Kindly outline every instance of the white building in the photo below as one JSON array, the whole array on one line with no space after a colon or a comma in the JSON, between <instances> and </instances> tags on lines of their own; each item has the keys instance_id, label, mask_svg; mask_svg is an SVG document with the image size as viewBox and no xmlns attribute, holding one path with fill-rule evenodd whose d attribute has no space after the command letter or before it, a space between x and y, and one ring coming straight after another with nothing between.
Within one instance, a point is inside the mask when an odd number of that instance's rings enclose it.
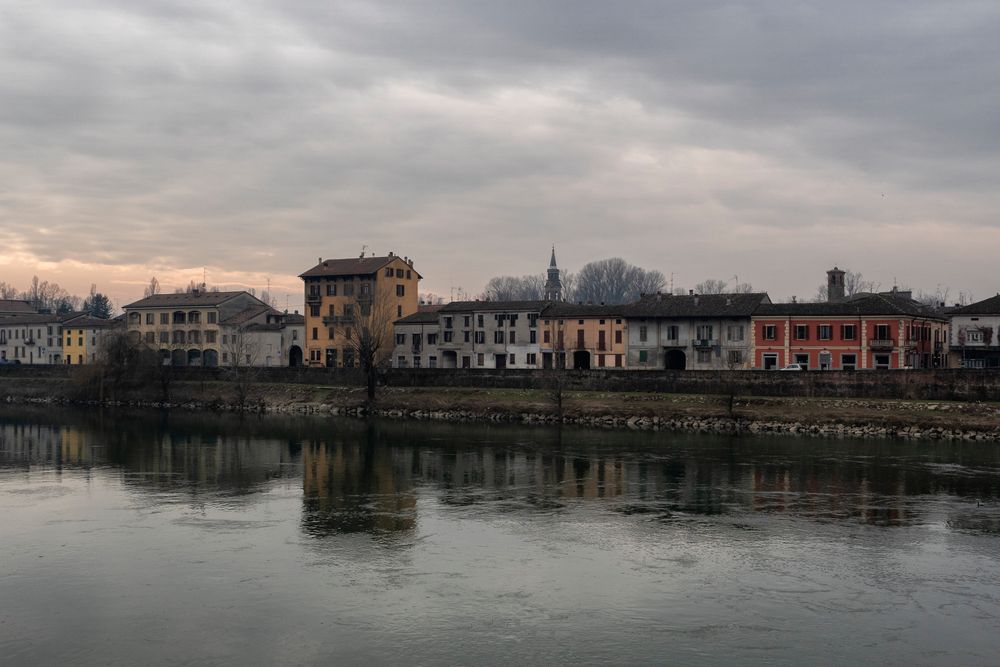
<instances>
[{"instance_id":1,"label":"white building","mask_svg":"<svg viewBox=\"0 0 1000 667\"><path fill-rule=\"evenodd\" d=\"M1000 293L996 296L967 306L952 309L949 314L950 318L949 334L951 366L965 368L1000 368L1000 301Z\"/></svg>"}]
</instances>

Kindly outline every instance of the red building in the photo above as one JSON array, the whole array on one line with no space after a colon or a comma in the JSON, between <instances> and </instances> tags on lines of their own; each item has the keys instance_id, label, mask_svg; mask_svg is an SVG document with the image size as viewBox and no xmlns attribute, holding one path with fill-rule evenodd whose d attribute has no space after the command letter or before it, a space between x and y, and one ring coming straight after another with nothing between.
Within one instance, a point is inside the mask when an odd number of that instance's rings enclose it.
<instances>
[{"instance_id":1,"label":"red building","mask_svg":"<svg viewBox=\"0 0 1000 667\"><path fill-rule=\"evenodd\" d=\"M779 369L789 364L799 364L809 370L847 370L945 367L947 355L947 319L926 308L903 293L861 294L837 302L761 304L753 315L753 369Z\"/></svg>"}]
</instances>

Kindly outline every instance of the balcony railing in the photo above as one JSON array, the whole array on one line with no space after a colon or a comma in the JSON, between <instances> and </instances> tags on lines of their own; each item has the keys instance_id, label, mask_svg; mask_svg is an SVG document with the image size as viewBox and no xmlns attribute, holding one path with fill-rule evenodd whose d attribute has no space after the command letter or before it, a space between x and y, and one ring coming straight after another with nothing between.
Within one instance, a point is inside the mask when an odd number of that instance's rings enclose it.
<instances>
[{"instance_id":1,"label":"balcony railing","mask_svg":"<svg viewBox=\"0 0 1000 667\"><path fill-rule=\"evenodd\" d=\"M26 338L28 339L24 339L24 344L28 346L32 346L35 345L35 340L32 338Z\"/></svg>"},{"instance_id":2,"label":"balcony railing","mask_svg":"<svg viewBox=\"0 0 1000 667\"><path fill-rule=\"evenodd\" d=\"M340 325L353 323L355 319L354 315L335 315L331 316L329 315L322 318L323 323L328 326L333 325Z\"/></svg>"},{"instance_id":3,"label":"balcony railing","mask_svg":"<svg viewBox=\"0 0 1000 667\"><path fill-rule=\"evenodd\" d=\"M696 338L692 340L692 347L697 348L708 348L715 347L717 343L714 339Z\"/></svg>"},{"instance_id":4,"label":"balcony railing","mask_svg":"<svg viewBox=\"0 0 1000 667\"><path fill-rule=\"evenodd\" d=\"M318 292L314 293L310 293L306 295L305 299L306 303L319 303L322 299L321 293Z\"/></svg>"},{"instance_id":5,"label":"balcony railing","mask_svg":"<svg viewBox=\"0 0 1000 667\"><path fill-rule=\"evenodd\" d=\"M894 347L894 341L890 339L872 339L868 341L868 343L870 348L875 349L889 349Z\"/></svg>"}]
</instances>

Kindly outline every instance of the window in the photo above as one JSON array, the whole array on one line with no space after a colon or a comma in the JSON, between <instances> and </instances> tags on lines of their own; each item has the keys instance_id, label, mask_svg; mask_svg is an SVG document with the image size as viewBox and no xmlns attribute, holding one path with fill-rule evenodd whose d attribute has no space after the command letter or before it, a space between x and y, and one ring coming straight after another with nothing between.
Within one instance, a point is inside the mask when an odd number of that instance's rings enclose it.
<instances>
[{"instance_id":1,"label":"window","mask_svg":"<svg viewBox=\"0 0 1000 667\"><path fill-rule=\"evenodd\" d=\"M462 368L470 368L471 366L471 357L467 356L463 356L462 359Z\"/></svg>"},{"instance_id":2,"label":"window","mask_svg":"<svg viewBox=\"0 0 1000 667\"><path fill-rule=\"evenodd\" d=\"M447 317L444 317L444 325L445 329L452 329L453 327L453 318L449 316L445 316Z\"/></svg>"},{"instance_id":3,"label":"window","mask_svg":"<svg viewBox=\"0 0 1000 667\"><path fill-rule=\"evenodd\" d=\"M437 333L427 333L427 341L428 345L437 345L437 341L438 335Z\"/></svg>"},{"instance_id":4,"label":"window","mask_svg":"<svg viewBox=\"0 0 1000 667\"><path fill-rule=\"evenodd\" d=\"M421 357L416 355L411 358L413 359L412 360L413 368L420 368L421 366Z\"/></svg>"},{"instance_id":5,"label":"window","mask_svg":"<svg viewBox=\"0 0 1000 667\"><path fill-rule=\"evenodd\" d=\"M155 332L150 331L145 333L145 341L147 344L151 344L155 342Z\"/></svg>"},{"instance_id":6,"label":"window","mask_svg":"<svg viewBox=\"0 0 1000 667\"><path fill-rule=\"evenodd\" d=\"M516 340L516 332L514 331L510 331L509 334L509 343L511 344L515 344Z\"/></svg>"},{"instance_id":7,"label":"window","mask_svg":"<svg viewBox=\"0 0 1000 667\"><path fill-rule=\"evenodd\" d=\"M207 313L207 324L213 324L217 323L217 313L213 311Z\"/></svg>"},{"instance_id":8,"label":"window","mask_svg":"<svg viewBox=\"0 0 1000 667\"><path fill-rule=\"evenodd\" d=\"M808 370L809 366L809 354L806 353L794 354L794 363L799 364L803 370Z\"/></svg>"},{"instance_id":9,"label":"window","mask_svg":"<svg viewBox=\"0 0 1000 667\"><path fill-rule=\"evenodd\" d=\"M420 349L422 341L422 337L421 334L415 333L411 335L411 344L414 349Z\"/></svg>"},{"instance_id":10,"label":"window","mask_svg":"<svg viewBox=\"0 0 1000 667\"><path fill-rule=\"evenodd\" d=\"M478 353L477 356L477 365L481 367L484 366L484 354L482 353Z\"/></svg>"},{"instance_id":11,"label":"window","mask_svg":"<svg viewBox=\"0 0 1000 667\"><path fill-rule=\"evenodd\" d=\"M397 317L402 317L402 307L401 305L397 305Z\"/></svg>"},{"instance_id":12,"label":"window","mask_svg":"<svg viewBox=\"0 0 1000 667\"><path fill-rule=\"evenodd\" d=\"M504 331L494 331L494 344L500 344L504 343Z\"/></svg>"},{"instance_id":13,"label":"window","mask_svg":"<svg viewBox=\"0 0 1000 667\"><path fill-rule=\"evenodd\" d=\"M875 334L874 339L878 341L891 341L891 332L890 325L884 324L875 325Z\"/></svg>"},{"instance_id":14,"label":"window","mask_svg":"<svg viewBox=\"0 0 1000 667\"><path fill-rule=\"evenodd\" d=\"M763 325L762 336L764 340L776 340L776 331L777 327L774 325Z\"/></svg>"},{"instance_id":15,"label":"window","mask_svg":"<svg viewBox=\"0 0 1000 667\"><path fill-rule=\"evenodd\" d=\"M832 325L823 325L818 325L817 330L817 335L819 340L832 340Z\"/></svg>"},{"instance_id":16,"label":"window","mask_svg":"<svg viewBox=\"0 0 1000 667\"><path fill-rule=\"evenodd\" d=\"M809 340L809 325L799 324L801 325L795 325L795 340Z\"/></svg>"},{"instance_id":17,"label":"window","mask_svg":"<svg viewBox=\"0 0 1000 667\"><path fill-rule=\"evenodd\" d=\"M429 356L428 359L428 367L431 368L436 368L437 366L437 357L435 356Z\"/></svg>"},{"instance_id":18,"label":"window","mask_svg":"<svg viewBox=\"0 0 1000 667\"><path fill-rule=\"evenodd\" d=\"M528 316L529 327L533 328L537 326L538 314L530 313Z\"/></svg>"},{"instance_id":19,"label":"window","mask_svg":"<svg viewBox=\"0 0 1000 667\"><path fill-rule=\"evenodd\" d=\"M318 328L313 327L315 328L312 328L312 340L318 340Z\"/></svg>"},{"instance_id":20,"label":"window","mask_svg":"<svg viewBox=\"0 0 1000 667\"><path fill-rule=\"evenodd\" d=\"M360 295L371 295L371 283L366 281L360 284Z\"/></svg>"},{"instance_id":21,"label":"window","mask_svg":"<svg viewBox=\"0 0 1000 667\"><path fill-rule=\"evenodd\" d=\"M965 339L966 343L983 343L983 332L978 329L964 329Z\"/></svg>"},{"instance_id":22,"label":"window","mask_svg":"<svg viewBox=\"0 0 1000 667\"><path fill-rule=\"evenodd\" d=\"M407 269L406 272L406 279L412 279L412 274L411 270Z\"/></svg>"},{"instance_id":23,"label":"window","mask_svg":"<svg viewBox=\"0 0 1000 667\"><path fill-rule=\"evenodd\" d=\"M348 320L353 319L354 313L354 308L353 304L344 304L344 318Z\"/></svg>"},{"instance_id":24,"label":"window","mask_svg":"<svg viewBox=\"0 0 1000 667\"><path fill-rule=\"evenodd\" d=\"M536 344L537 342L537 331L535 330L530 330L529 333L529 344Z\"/></svg>"},{"instance_id":25,"label":"window","mask_svg":"<svg viewBox=\"0 0 1000 667\"><path fill-rule=\"evenodd\" d=\"M159 342L165 344L169 343L169 332L165 331L161 331L159 335Z\"/></svg>"},{"instance_id":26,"label":"window","mask_svg":"<svg viewBox=\"0 0 1000 667\"><path fill-rule=\"evenodd\" d=\"M467 316L463 316L463 326L466 327L470 327L471 323L471 316L465 315Z\"/></svg>"},{"instance_id":27,"label":"window","mask_svg":"<svg viewBox=\"0 0 1000 667\"><path fill-rule=\"evenodd\" d=\"M514 360L516 359L515 354L511 353L508 360L509 365L515 365L516 361Z\"/></svg>"},{"instance_id":28,"label":"window","mask_svg":"<svg viewBox=\"0 0 1000 667\"><path fill-rule=\"evenodd\" d=\"M328 339L332 341L335 337L335 328L331 327L329 328L328 329Z\"/></svg>"},{"instance_id":29,"label":"window","mask_svg":"<svg viewBox=\"0 0 1000 667\"><path fill-rule=\"evenodd\" d=\"M389 278L393 277L394 272L393 268L389 267L388 266L385 270L384 275Z\"/></svg>"},{"instance_id":30,"label":"window","mask_svg":"<svg viewBox=\"0 0 1000 667\"><path fill-rule=\"evenodd\" d=\"M536 353L528 353L526 356L526 363L531 366L537 365L537 357Z\"/></svg>"},{"instance_id":31,"label":"window","mask_svg":"<svg viewBox=\"0 0 1000 667\"><path fill-rule=\"evenodd\" d=\"M404 356L398 356L397 359L397 367L400 368L404 368L406 367L406 363L405 358ZM391 269L387 270L391 272Z\"/></svg>"},{"instance_id":32,"label":"window","mask_svg":"<svg viewBox=\"0 0 1000 667\"><path fill-rule=\"evenodd\" d=\"M485 344L485 331L475 331L475 344Z\"/></svg>"},{"instance_id":33,"label":"window","mask_svg":"<svg viewBox=\"0 0 1000 667\"><path fill-rule=\"evenodd\" d=\"M545 344L549 344L551 342L551 338L550 331L548 330L544 330L543 333L543 341Z\"/></svg>"},{"instance_id":34,"label":"window","mask_svg":"<svg viewBox=\"0 0 1000 667\"><path fill-rule=\"evenodd\" d=\"M696 329L696 338L700 340L712 340L713 338L714 329L712 325L698 325Z\"/></svg>"},{"instance_id":35,"label":"window","mask_svg":"<svg viewBox=\"0 0 1000 667\"><path fill-rule=\"evenodd\" d=\"M739 365L743 363L743 354L741 350L729 350L727 358L728 364L732 366Z\"/></svg>"},{"instance_id":36,"label":"window","mask_svg":"<svg viewBox=\"0 0 1000 667\"><path fill-rule=\"evenodd\" d=\"M778 355L775 353L766 353L762 355L763 366L764 370L775 370L779 367L778 360Z\"/></svg>"},{"instance_id":37,"label":"window","mask_svg":"<svg viewBox=\"0 0 1000 667\"><path fill-rule=\"evenodd\" d=\"M667 340L671 340L676 341L679 339L679 326L675 325L671 325L666 327L666 336Z\"/></svg>"},{"instance_id":38,"label":"window","mask_svg":"<svg viewBox=\"0 0 1000 667\"><path fill-rule=\"evenodd\" d=\"M145 318L145 324L149 325L153 325L155 323L154 318L154 314L152 313L146 313Z\"/></svg>"},{"instance_id":39,"label":"window","mask_svg":"<svg viewBox=\"0 0 1000 667\"><path fill-rule=\"evenodd\" d=\"M874 357L874 365L875 369L884 370L890 368L890 363L891 355L885 354L875 354Z\"/></svg>"},{"instance_id":40,"label":"window","mask_svg":"<svg viewBox=\"0 0 1000 667\"><path fill-rule=\"evenodd\" d=\"M842 370L856 370L857 365L856 358L856 354L845 354L841 354L841 366Z\"/></svg>"},{"instance_id":41,"label":"window","mask_svg":"<svg viewBox=\"0 0 1000 667\"><path fill-rule=\"evenodd\" d=\"M619 344L619 346L622 342L622 331L619 329L614 332L615 334L614 339L615 337L615 344Z\"/></svg>"},{"instance_id":42,"label":"window","mask_svg":"<svg viewBox=\"0 0 1000 667\"><path fill-rule=\"evenodd\" d=\"M445 331L443 337L444 343L449 343L453 342L453 337L454 331ZM468 333L469 332L465 332L467 337Z\"/></svg>"},{"instance_id":43,"label":"window","mask_svg":"<svg viewBox=\"0 0 1000 667\"><path fill-rule=\"evenodd\" d=\"M697 352L697 363L711 363L711 350L703 349L699 349Z\"/></svg>"},{"instance_id":44,"label":"window","mask_svg":"<svg viewBox=\"0 0 1000 667\"><path fill-rule=\"evenodd\" d=\"M402 269L397 269L395 270L396 278L403 278L404 276L404 270Z\"/></svg>"},{"instance_id":45,"label":"window","mask_svg":"<svg viewBox=\"0 0 1000 667\"><path fill-rule=\"evenodd\" d=\"M477 326L481 328L482 327L484 326L484 316L480 313L477 317Z\"/></svg>"},{"instance_id":46,"label":"window","mask_svg":"<svg viewBox=\"0 0 1000 667\"><path fill-rule=\"evenodd\" d=\"M205 331L205 342L209 344L216 344L217 331Z\"/></svg>"},{"instance_id":47,"label":"window","mask_svg":"<svg viewBox=\"0 0 1000 667\"><path fill-rule=\"evenodd\" d=\"M397 284L396 287L396 295L397 297L401 297L405 296L405 285L401 284Z\"/></svg>"},{"instance_id":48,"label":"window","mask_svg":"<svg viewBox=\"0 0 1000 667\"><path fill-rule=\"evenodd\" d=\"M343 287L343 296L354 296L354 287L353 283L345 283ZM346 359L345 362L346 364Z\"/></svg>"},{"instance_id":49,"label":"window","mask_svg":"<svg viewBox=\"0 0 1000 667\"><path fill-rule=\"evenodd\" d=\"M169 317L169 313L160 313L160 324L162 325L166 325L170 323Z\"/></svg>"},{"instance_id":50,"label":"window","mask_svg":"<svg viewBox=\"0 0 1000 667\"><path fill-rule=\"evenodd\" d=\"M470 342L470 331L466 330L464 331L463 332L463 342L468 343ZM446 340L451 340L448 338L446 338ZM447 333L446 331L446 337L447 335L448 331Z\"/></svg>"},{"instance_id":51,"label":"window","mask_svg":"<svg viewBox=\"0 0 1000 667\"><path fill-rule=\"evenodd\" d=\"M320 309L319 305L315 304L310 304L310 317L320 317Z\"/></svg>"},{"instance_id":52,"label":"window","mask_svg":"<svg viewBox=\"0 0 1000 667\"><path fill-rule=\"evenodd\" d=\"M605 359L606 355L602 354L597 354L598 367L605 367Z\"/></svg>"},{"instance_id":53,"label":"window","mask_svg":"<svg viewBox=\"0 0 1000 667\"><path fill-rule=\"evenodd\" d=\"M744 340L744 325L731 325L727 327L727 340L733 342L739 342Z\"/></svg>"},{"instance_id":54,"label":"window","mask_svg":"<svg viewBox=\"0 0 1000 667\"><path fill-rule=\"evenodd\" d=\"M647 329L647 325L639 325L639 342L646 342L648 336Z\"/></svg>"},{"instance_id":55,"label":"window","mask_svg":"<svg viewBox=\"0 0 1000 667\"><path fill-rule=\"evenodd\" d=\"M336 283L329 282L326 286L326 296L337 296L337 287Z\"/></svg>"},{"instance_id":56,"label":"window","mask_svg":"<svg viewBox=\"0 0 1000 667\"><path fill-rule=\"evenodd\" d=\"M405 334L400 333L396 333L395 336L396 345L404 345L405 343Z\"/></svg>"},{"instance_id":57,"label":"window","mask_svg":"<svg viewBox=\"0 0 1000 667\"><path fill-rule=\"evenodd\" d=\"M841 325L841 340L856 340L856 325L852 324Z\"/></svg>"}]
</instances>

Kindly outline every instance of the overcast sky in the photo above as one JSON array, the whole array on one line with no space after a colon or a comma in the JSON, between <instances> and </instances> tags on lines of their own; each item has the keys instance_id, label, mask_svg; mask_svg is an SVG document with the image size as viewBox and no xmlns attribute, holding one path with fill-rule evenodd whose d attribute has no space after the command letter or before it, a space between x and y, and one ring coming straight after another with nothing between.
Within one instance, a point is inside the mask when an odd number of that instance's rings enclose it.
<instances>
[{"instance_id":1,"label":"overcast sky","mask_svg":"<svg viewBox=\"0 0 1000 667\"><path fill-rule=\"evenodd\" d=\"M561 266L573 271L592 259L615 256L674 277L675 286L689 287L706 278L747 281L777 298L812 296L833 264L857 270L889 287L895 281L933 292L940 283L984 299L1000 290L1000 3L935 1L736 3L497 1L376 3L335 1L85 0L34 2L0 0L0 280L25 285L33 273L84 293L92 281L122 304L138 296L151 274L174 286L207 272L209 283L263 287L268 276L294 307L302 303L298 274L322 257L353 256L367 249L411 256L425 278L422 289L447 296L453 286L477 293L490 276L543 271L553 243Z\"/></svg>"}]
</instances>

